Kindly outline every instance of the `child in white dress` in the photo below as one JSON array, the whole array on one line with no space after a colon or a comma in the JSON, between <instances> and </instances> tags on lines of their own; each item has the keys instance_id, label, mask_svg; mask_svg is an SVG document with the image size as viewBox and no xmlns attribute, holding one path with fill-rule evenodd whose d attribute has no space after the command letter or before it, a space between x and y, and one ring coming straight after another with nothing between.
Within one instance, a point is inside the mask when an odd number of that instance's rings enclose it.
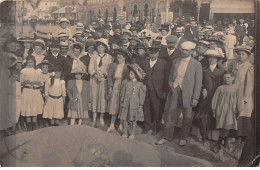
<instances>
[{"instance_id":1,"label":"child in white dress","mask_svg":"<svg viewBox=\"0 0 260 170\"><path fill-rule=\"evenodd\" d=\"M46 82L45 87L45 105L44 109L43 118L46 118L51 120L51 125L59 125L59 120L63 118L64 116L64 106L65 98L66 94L65 81L60 79L62 70L60 67L56 67L55 70L55 75L53 76Z\"/></svg>"},{"instance_id":2,"label":"child in white dress","mask_svg":"<svg viewBox=\"0 0 260 170\"><path fill-rule=\"evenodd\" d=\"M27 130L37 129L36 128L37 115L41 115L43 110L43 104L44 102L41 93L40 88L43 84L42 79L41 81L41 76L38 71L34 68L35 66L35 58L32 56L28 56L26 59L26 68L25 68L21 70L20 79L21 85L23 89L22 92L22 100L21 115L26 117L27 125Z\"/></svg>"}]
</instances>

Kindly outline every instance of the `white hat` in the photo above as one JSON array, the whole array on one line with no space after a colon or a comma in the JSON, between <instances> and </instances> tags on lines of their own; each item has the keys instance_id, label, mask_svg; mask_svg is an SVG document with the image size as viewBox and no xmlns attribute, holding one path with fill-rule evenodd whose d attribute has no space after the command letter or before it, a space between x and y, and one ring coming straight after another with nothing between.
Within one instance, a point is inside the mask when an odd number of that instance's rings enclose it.
<instances>
[{"instance_id":1,"label":"white hat","mask_svg":"<svg viewBox=\"0 0 260 170\"><path fill-rule=\"evenodd\" d=\"M64 17L60 19L59 24L62 22L71 23L66 19L68 18L64 18Z\"/></svg>"},{"instance_id":2,"label":"white hat","mask_svg":"<svg viewBox=\"0 0 260 170\"><path fill-rule=\"evenodd\" d=\"M105 45L108 49L109 51L110 49L110 47L107 39L103 38L99 38L101 39L98 39L94 42L100 42Z\"/></svg>"},{"instance_id":3,"label":"white hat","mask_svg":"<svg viewBox=\"0 0 260 170\"><path fill-rule=\"evenodd\" d=\"M84 27L83 23L77 23L77 26L75 27L80 28L84 28Z\"/></svg>"},{"instance_id":4,"label":"white hat","mask_svg":"<svg viewBox=\"0 0 260 170\"><path fill-rule=\"evenodd\" d=\"M196 45L196 44L190 41L185 41L187 42L183 42L181 45L181 49L190 50L191 50L195 49Z\"/></svg>"}]
</instances>

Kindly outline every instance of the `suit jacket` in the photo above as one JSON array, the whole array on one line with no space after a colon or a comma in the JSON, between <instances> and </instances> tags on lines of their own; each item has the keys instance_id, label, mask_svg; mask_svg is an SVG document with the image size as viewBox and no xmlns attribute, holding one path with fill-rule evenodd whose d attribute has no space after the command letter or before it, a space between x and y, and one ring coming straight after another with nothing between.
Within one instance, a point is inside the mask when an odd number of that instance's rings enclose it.
<instances>
[{"instance_id":1,"label":"suit jacket","mask_svg":"<svg viewBox=\"0 0 260 170\"><path fill-rule=\"evenodd\" d=\"M180 51L176 49L175 50L171 55L169 55L167 50L167 46L162 46L160 51L159 58L164 59L169 65L169 67L171 67L172 61L180 56Z\"/></svg>"},{"instance_id":2,"label":"suit jacket","mask_svg":"<svg viewBox=\"0 0 260 170\"><path fill-rule=\"evenodd\" d=\"M199 62L191 57L191 58L188 64L187 68L182 84L183 105L184 108L190 108L191 106L191 100L194 99L199 100L200 95L202 86L202 67L200 63L201 62ZM179 64L180 64L182 58L177 58L177 59L173 61L170 73L169 80L169 86L172 87L174 81L177 76Z\"/></svg>"},{"instance_id":3,"label":"suit jacket","mask_svg":"<svg viewBox=\"0 0 260 170\"><path fill-rule=\"evenodd\" d=\"M118 64L116 63L111 63L109 67L108 74L108 88L111 87L113 87L115 80L116 79L114 79ZM128 79L129 77L129 71L127 67L127 64L125 63L123 71L122 80Z\"/></svg>"},{"instance_id":4,"label":"suit jacket","mask_svg":"<svg viewBox=\"0 0 260 170\"><path fill-rule=\"evenodd\" d=\"M44 60L48 60L51 64L53 64L54 67L57 67L58 66L62 68L63 70L64 68L65 57L64 57L60 54L59 53L57 57L53 56L53 54L51 53L47 53L47 55L44 59ZM52 71L51 69L50 71Z\"/></svg>"},{"instance_id":5,"label":"suit jacket","mask_svg":"<svg viewBox=\"0 0 260 170\"><path fill-rule=\"evenodd\" d=\"M163 60L159 58L153 67L154 68L150 68L150 59L145 60L143 67L144 67L144 71L146 74L144 81L144 82L147 87L147 89L148 91L152 89L154 90L158 98L162 98L163 94L163 93L167 93L169 89L167 82L168 82L169 69L169 65Z\"/></svg>"},{"instance_id":6,"label":"suit jacket","mask_svg":"<svg viewBox=\"0 0 260 170\"><path fill-rule=\"evenodd\" d=\"M246 32L246 26L245 25L241 26L242 25L237 25L235 28L235 32L237 36L243 36L241 37L245 36Z\"/></svg>"}]
</instances>

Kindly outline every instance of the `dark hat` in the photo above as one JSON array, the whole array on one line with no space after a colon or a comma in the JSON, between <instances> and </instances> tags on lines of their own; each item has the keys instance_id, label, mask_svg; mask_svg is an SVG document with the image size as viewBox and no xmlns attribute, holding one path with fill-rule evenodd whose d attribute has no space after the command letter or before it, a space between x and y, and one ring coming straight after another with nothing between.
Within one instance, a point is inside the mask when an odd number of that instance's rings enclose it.
<instances>
[{"instance_id":1,"label":"dark hat","mask_svg":"<svg viewBox=\"0 0 260 170\"><path fill-rule=\"evenodd\" d=\"M153 40L151 45L152 46L148 48L150 52L158 52L161 48L161 41L155 40Z\"/></svg>"},{"instance_id":2,"label":"dark hat","mask_svg":"<svg viewBox=\"0 0 260 170\"><path fill-rule=\"evenodd\" d=\"M144 43L140 42L133 48L136 49L143 49L147 50L148 48Z\"/></svg>"},{"instance_id":3,"label":"dark hat","mask_svg":"<svg viewBox=\"0 0 260 170\"><path fill-rule=\"evenodd\" d=\"M170 35L166 37L166 42L169 43L176 43L178 41L178 37L177 37L173 35Z\"/></svg>"},{"instance_id":4,"label":"dark hat","mask_svg":"<svg viewBox=\"0 0 260 170\"><path fill-rule=\"evenodd\" d=\"M47 60L42 60L42 62L41 63L37 65L37 67L41 67L43 65L48 65L50 68L51 66L50 70L53 66L53 64L52 64Z\"/></svg>"},{"instance_id":5,"label":"dark hat","mask_svg":"<svg viewBox=\"0 0 260 170\"><path fill-rule=\"evenodd\" d=\"M112 44L116 44L120 46L121 46L123 45L123 41L121 37L119 36L113 35L115 36L111 36L113 37L109 39L109 44L111 45Z\"/></svg>"},{"instance_id":6,"label":"dark hat","mask_svg":"<svg viewBox=\"0 0 260 170\"><path fill-rule=\"evenodd\" d=\"M169 31L169 25L165 24L163 24L162 23L161 28L157 29L160 31L164 30Z\"/></svg>"},{"instance_id":7,"label":"dark hat","mask_svg":"<svg viewBox=\"0 0 260 170\"><path fill-rule=\"evenodd\" d=\"M138 32L138 28L133 26L129 29L131 32L136 31Z\"/></svg>"},{"instance_id":8,"label":"dark hat","mask_svg":"<svg viewBox=\"0 0 260 170\"><path fill-rule=\"evenodd\" d=\"M114 52L117 56L117 54L122 55L123 55L124 58L130 58L131 57L131 53L127 50L123 48L117 48L119 49L114 49Z\"/></svg>"},{"instance_id":9,"label":"dark hat","mask_svg":"<svg viewBox=\"0 0 260 170\"><path fill-rule=\"evenodd\" d=\"M56 48L60 48L60 46L61 46L59 41L57 40L52 40L50 47L53 48L51 47Z\"/></svg>"},{"instance_id":10,"label":"dark hat","mask_svg":"<svg viewBox=\"0 0 260 170\"><path fill-rule=\"evenodd\" d=\"M96 45L95 41L91 40L86 40L85 45L85 49L86 49L91 46L95 46Z\"/></svg>"},{"instance_id":11,"label":"dark hat","mask_svg":"<svg viewBox=\"0 0 260 170\"><path fill-rule=\"evenodd\" d=\"M72 48L75 48L80 49L81 52L83 48L83 44L79 42L77 42L72 44Z\"/></svg>"},{"instance_id":12,"label":"dark hat","mask_svg":"<svg viewBox=\"0 0 260 170\"><path fill-rule=\"evenodd\" d=\"M128 39L130 40L128 41L134 41L141 42L141 40L137 37L132 37Z\"/></svg>"},{"instance_id":13,"label":"dark hat","mask_svg":"<svg viewBox=\"0 0 260 170\"><path fill-rule=\"evenodd\" d=\"M104 26L104 30L111 30L111 26L107 24L105 25Z\"/></svg>"}]
</instances>

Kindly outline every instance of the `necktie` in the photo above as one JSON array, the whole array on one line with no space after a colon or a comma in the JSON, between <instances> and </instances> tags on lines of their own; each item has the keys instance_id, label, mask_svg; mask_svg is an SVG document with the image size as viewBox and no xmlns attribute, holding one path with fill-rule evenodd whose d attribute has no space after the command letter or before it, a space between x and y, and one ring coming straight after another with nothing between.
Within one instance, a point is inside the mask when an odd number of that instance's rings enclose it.
<instances>
[{"instance_id":1,"label":"necktie","mask_svg":"<svg viewBox=\"0 0 260 170\"><path fill-rule=\"evenodd\" d=\"M99 67L103 66L102 65L102 60L105 55L105 54L102 56L99 55L100 59L98 66Z\"/></svg>"}]
</instances>

